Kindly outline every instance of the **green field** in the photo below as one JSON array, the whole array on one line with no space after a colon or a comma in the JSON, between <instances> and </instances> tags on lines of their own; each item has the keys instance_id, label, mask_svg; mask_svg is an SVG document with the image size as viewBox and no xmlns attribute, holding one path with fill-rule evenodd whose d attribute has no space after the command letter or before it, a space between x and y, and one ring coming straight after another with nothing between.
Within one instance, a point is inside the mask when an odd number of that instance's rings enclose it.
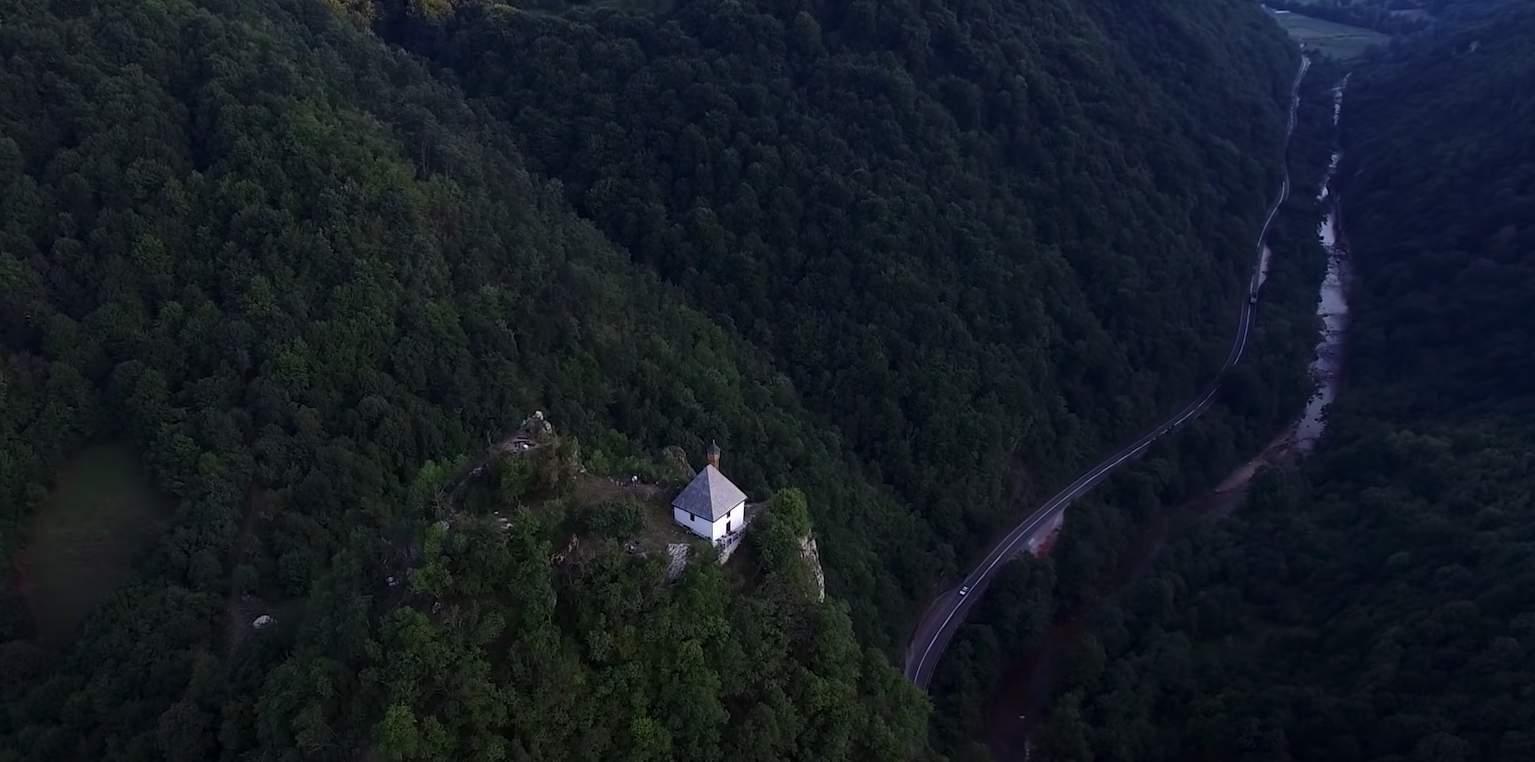
<instances>
[{"instance_id":1,"label":"green field","mask_svg":"<svg viewBox=\"0 0 1535 762\"><path fill-rule=\"evenodd\" d=\"M1349 60L1359 57L1370 45L1383 45L1390 39L1387 35L1365 28L1346 25L1293 13L1276 12L1272 15L1286 31L1309 47L1318 49L1326 55L1341 60Z\"/></svg>"},{"instance_id":2,"label":"green field","mask_svg":"<svg viewBox=\"0 0 1535 762\"><path fill-rule=\"evenodd\" d=\"M131 574L133 557L160 532L172 506L150 486L132 450L122 446L100 446L85 450L58 473L57 488L33 521L30 543L19 558L22 588L36 623L39 642L57 643L70 637L82 619Z\"/></svg>"},{"instance_id":3,"label":"green field","mask_svg":"<svg viewBox=\"0 0 1535 762\"><path fill-rule=\"evenodd\" d=\"M1415 8L1388 8L1390 15L1394 17L1405 18L1431 18L1430 14L1420 6ZM1359 0L1351 4L1355 8L1366 10L1376 10L1390 4L1387 0L1375 0L1371 2L1367 0ZM1334 5L1334 0L1294 0L1296 3L1309 6Z\"/></svg>"},{"instance_id":4,"label":"green field","mask_svg":"<svg viewBox=\"0 0 1535 762\"><path fill-rule=\"evenodd\" d=\"M669 12L674 5L674 0L519 0L513 5L528 11L559 14L572 9L612 9L641 14L661 14Z\"/></svg>"}]
</instances>

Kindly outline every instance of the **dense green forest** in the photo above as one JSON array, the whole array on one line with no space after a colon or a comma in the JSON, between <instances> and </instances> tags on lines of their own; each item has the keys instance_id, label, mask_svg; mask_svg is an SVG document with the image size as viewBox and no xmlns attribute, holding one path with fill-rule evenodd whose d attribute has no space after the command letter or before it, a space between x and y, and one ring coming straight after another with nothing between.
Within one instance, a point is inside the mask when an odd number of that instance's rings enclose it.
<instances>
[{"instance_id":1,"label":"dense green forest","mask_svg":"<svg viewBox=\"0 0 1535 762\"><path fill-rule=\"evenodd\" d=\"M926 754L927 703L887 663L927 594L1024 502L1194 390L1220 361L1252 261L1251 240L1272 186L1294 49L1250 2L675 2L660 17L604 8L522 10L484 3L287 0L0 2L0 565L0 759L902 759ZM13 565L62 465L89 443L129 445L175 511L130 578L98 580L113 595L65 642L40 641ZM756 500L777 496L738 564L697 564L672 584L657 559L624 552L634 506L576 504L579 478L658 472L662 447L696 454L715 437L727 446L731 474ZM505 476L501 515L440 524L434 490L532 409L545 409L567 438L537 476ZM831 598L815 601L794 546L815 527ZM278 624L248 633L245 596L272 604ZM580 563L555 562L572 530L587 539ZM1274 390L1255 387L1232 403L1277 409ZM1197 446L1218 451L1235 435L1223 428Z\"/></svg>"},{"instance_id":2,"label":"dense green forest","mask_svg":"<svg viewBox=\"0 0 1535 762\"><path fill-rule=\"evenodd\" d=\"M1316 345L1315 303L1327 256L1314 235L1325 209L1316 201L1335 145L1332 88L1344 72L1324 59L1317 59L1301 85L1297 124L1286 153L1294 186L1266 240L1273 254L1262 294L1262 306L1243 362L1225 376L1216 404L1184 430L1158 444L1091 493L1073 502L1058 540L1049 555L1014 562L990 584L979 606L968 615L935 673L930 689L933 701L932 744L953 759L980 760L993 758L987 746L1003 695L1019 677L1023 663L1043 647L1053 627L1072 627L1108 599L1142 561L1141 556L1170 520L1182 523L1178 510L1207 491L1272 439L1302 408L1314 385L1305 367ZM1061 679L1071 681L1074 670L1091 668L1093 649L1067 650ZM1088 655L1085 667L1078 664L1077 653Z\"/></svg>"},{"instance_id":3,"label":"dense green forest","mask_svg":"<svg viewBox=\"0 0 1535 762\"><path fill-rule=\"evenodd\" d=\"M469 597L494 579L527 599L487 613L468 602L432 618L381 597L385 543L410 545L427 516L418 494L445 462L474 451L536 406L582 439L582 460L593 468L677 443L697 454L710 436L728 437L742 484L759 496L790 482L804 487L823 517L877 516L884 532L899 532L903 511L840 456L836 436L814 427L782 375L620 255L520 165L516 146L415 62L335 18L326 5L301 2L5 4L0 35L0 153L6 169L0 311L6 351L0 364L0 490L7 566L52 468L88 439L125 439L139 446L156 484L179 503L172 527L141 561L142 574L85 623L77 643L30 643L25 606L5 600L0 758L236 759L259 747L268 758L338 758L375 743L390 758L610 757L641 741L656 755L710 758L745 742L767 757L907 756L922 737L922 703L883 659L854 640L845 608L798 603L769 586L738 596L706 569L667 592L652 565L615 559L575 577L548 566L547 537L531 530L474 552L440 597ZM248 591L286 602L288 627L232 654L225 600ZM378 660L421 660L420 680L379 683ZM900 568L894 559L862 563L876 591ZM928 544L916 533L899 539L917 564ZM869 541L842 549L844 556L874 553ZM727 710L737 732L719 734Z\"/></svg>"},{"instance_id":4,"label":"dense green forest","mask_svg":"<svg viewBox=\"0 0 1535 762\"><path fill-rule=\"evenodd\" d=\"M1294 48L1249 2L1095 2L719 2L698 0L658 18L578 8L562 16L516 10L497 3L461 2L435 16L383 4L373 23L384 34L444 67L525 146L531 167L560 180L572 204L634 258L686 292L691 303L769 353L817 413L834 424L873 476L895 488L943 543L945 557L968 558L1024 505L1079 466L1178 404L1214 372L1229 345L1231 317L1252 264L1250 243L1276 179L1282 112L1296 61ZM512 51L538 51L532 66Z\"/></svg>"},{"instance_id":5,"label":"dense green forest","mask_svg":"<svg viewBox=\"0 0 1535 762\"><path fill-rule=\"evenodd\" d=\"M1320 450L1298 469L1266 474L1234 518L1208 524L1167 548L1152 573L1099 614L1082 649L1089 668L1064 685L1038 740L1046 758L1066 760L1515 760L1535 757L1531 664L1535 664L1535 463L1531 457L1535 336L1524 314L1535 285L1535 162L1524 128L1535 115L1535 12L1516 8L1488 24L1420 41L1357 71L1343 117L1347 155L1340 185L1355 276L1345 389L1329 413L1329 431Z\"/></svg>"}]
</instances>

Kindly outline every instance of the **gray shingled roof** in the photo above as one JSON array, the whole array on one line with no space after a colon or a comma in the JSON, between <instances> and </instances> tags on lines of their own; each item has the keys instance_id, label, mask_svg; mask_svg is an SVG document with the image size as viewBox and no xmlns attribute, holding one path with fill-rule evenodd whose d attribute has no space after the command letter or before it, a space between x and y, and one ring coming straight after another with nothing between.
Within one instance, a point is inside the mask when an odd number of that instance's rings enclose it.
<instances>
[{"instance_id":1,"label":"gray shingled roof","mask_svg":"<svg viewBox=\"0 0 1535 762\"><path fill-rule=\"evenodd\" d=\"M733 508L745 500L747 496L712 464L706 466L673 501L672 505L696 516L702 517L711 522L721 519Z\"/></svg>"}]
</instances>

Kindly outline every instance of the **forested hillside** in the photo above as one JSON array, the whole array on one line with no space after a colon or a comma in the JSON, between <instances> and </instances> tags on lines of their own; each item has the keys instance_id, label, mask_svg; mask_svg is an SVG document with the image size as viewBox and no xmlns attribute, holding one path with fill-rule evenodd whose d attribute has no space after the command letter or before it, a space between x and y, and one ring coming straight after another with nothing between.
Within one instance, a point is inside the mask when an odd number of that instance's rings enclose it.
<instances>
[{"instance_id":1,"label":"forested hillside","mask_svg":"<svg viewBox=\"0 0 1535 762\"><path fill-rule=\"evenodd\" d=\"M1344 114L1347 159L1341 189L1356 279L1344 391L1331 410L1328 437L1316 455L1296 472L1269 474L1235 516L1172 546L1149 577L1099 618L1085 652L1105 656L1057 699L1040 743L1052 760L1515 760L1535 757L1530 685L1535 685L1535 477L1531 322L1525 318L1535 282L1535 163L1525 127L1535 115L1535 12L1518 8L1487 25L1424 41L1357 72Z\"/></svg>"},{"instance_id":2,"label":"forested hillside","mask_svg":"<svg viewBox=\"0 0 1535 762\"><path fill-rule=\"evenodd\" d=\"M1524 128L1535 120L1535 40L1512 30L1530 30L1535 9L1519 9L1491 23L1424 44L1411 55L1386 60L1366 71L1351 101L1346 134L1352 158L1346 210L1349 235L1364 248L1358 254L1361 318L1355 330L1362 341L1392 347L1392 352L1363 353L1349 370L1377 382L1372 401L1382 416L1432 418L1465 412L1530 413L1535 393L1535 322L1524 318L1524 302L1535 291L1531 213L1535 208L1535 151Z\"/></svg>"},{"instance_id":3,"label":"forested hillside","mask_svg":"<svg viewBox=\"0 0 1535 762\"><path fill-rule=\"evenodd\" d=\"M0 0L0 729L0 759L899 759L923 755L926 705L887 663L925 595L1006 517L1011 497L1028 497L1196 388L1220 359L1251 263L1251 238L1273 184L1293 47L1245 2L674 3L663 17L577 9L566 15L475 3L294 0ZM71 456L105 442L134 452L174 512L126 577L87 580L110 597L68 639L39 639L16 562ZM662 447L695 454L716 437L728 448L731 475L755 500L776 499L739 563L694 563L678 582L623 542L633 506L579 503L580 480L654 471ZM503 489L498 516L443 523L437 492L467 461L537 408L567 436L529 489ZM831 599L816 602L794 549L811 527L820 539ZM244 604L269 603L277 624L253 631Z\"/></svg>"},{"instance_id":4,"label":"forested hillside","mask_svg":"<svg viewBox=\"0 0 1535 762\"><path fill-rule=\"evenodd\" d=\"M1047 556L1011 562L991 583L950 644L928 687L934 705L929 742L955 760L1011 759L1025 754L1026 740L1038 732L1027 720L1049 703L1049 687L1104 668L1103 651L1095 641L1073 637L1098 608L1109 604L1149 563L1148 555L1192 520L1190 507L1208 505L1209 492L1295 421L1315 386L1305 364L1315 351L1318 286L1326 268L1326 253L1316 238L1316 227L1324 212L1317 198L1336 144L1332 87L1345 73L1325 59L1313 60L1300 86L1296 128L1286 153L1293 189L1269 229L1266 244L1272 253L1262 289L1260 313L1242 362L1222 377L1217 404L1174 436L1165 438L1069 508L1068 519Z\"/></svg>"},{"instance_id":5,"label":"forested hillside","mask_svg":"<svg viewBox=\"0 0 1535 762\"><path fill-rule=\"evenodd\" d=\"M5 2L0 30L0 162L5 166L3 248L0 254L0 445L6 569L55 465L89 439L123 439L140 448L156 484L179 503L172 527L139 565L143 573L86 622L76 642L32 642L24 605L5 599L0 759L232 759L260 747L269 758L341 758L376 743L383 758L602 758L632 745L657 755L708 758L744 742L768 757L907 756L922 737L921 702L879 655L855 643L844 607L807 605L769 585L742 597L705 569L669 593L651 564L620 558L577 576L549 567L548 534L530 530L468 546L440 596L455 605L430 617L381 596L387 556L418 541L428 514L420 496L443 469L422 467L473 452L536 406L583 439L582 461L595 466L679 443L697 453L710 436L728 437L741 482L763 499L772 484L801 484L825 517L879 516L867 539L841 551L863 561L870 589L888 586L895 564L872 562L873 538L902 525L902 509L868 484L799 407L792 388L751 350L685 306L675 292L635 269L520 166L518 148L404 54L390 51L314 2L123 2L84 5ZM282 628L233 653L226 599L248 592L283 602ZM508 585L527 599L476 610L485 586ZM917 559L927 544L916 534L900 541ZM740 732L720 736L727 706ZM843 711L818 712L817 691Z\"/></svg>"},{"instance_id":6,"label":"forested hillside","mask_svg":"<svg viewBox=\"0 0 1535 762\"><path fill-rule=\"evenodd\" d=\"M895 487L956 557L967 558L1023 503L1183 399L1214 371L1229 344L1232 314L1252 264L1251 240L1276 181L1285 100L1296 62L1294 49L1250 1L1094 1L677 2L661 17L579 8L561 16L470 0L432 14L384 3L373 24L387 36L447 67L523 146L534 169L560 180L572 204L635 258L684 291L692 304L766 351L877 477Z\"/></svg>"}]
</instances>

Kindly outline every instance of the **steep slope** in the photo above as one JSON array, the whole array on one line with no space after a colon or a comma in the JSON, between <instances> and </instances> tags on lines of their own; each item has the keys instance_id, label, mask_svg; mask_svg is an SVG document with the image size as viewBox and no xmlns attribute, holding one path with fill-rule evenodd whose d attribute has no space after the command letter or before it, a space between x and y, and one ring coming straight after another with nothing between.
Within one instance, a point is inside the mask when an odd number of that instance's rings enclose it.
<instances>
[{"instance_id":1,"label":"steep slope","mask_svg":"<svg viewBox=\"0 0 1535 762\"><path fill-rule=\"evenodd\" d=\"M694 450L727 431L739 481L760 500L777 484L801 484L823 518L867 528L839 544L842 590L862 588L863 621L877 621L876 598L900 610L891 547L920 568L926 542L895 503L867 483L798 404L792 387L762 359L626 260L521 166L515 145L415 61L336 19L326 4L304 1L0 3L0 208L0 490L6 570L25 516L41 501L52 467L92 437L132 443L179 511L134 580L96 580L120 589L71 642L30 643L23 609L8 598L0 625L0 759L232 759L247 754L336 758L373 743L403 757L442 753L483 758L519 744L545 758L569 758L641 737L652 749L706 759L719 753L721 705L765 729L746 738L781 756L904 755L921 739L922 704L877 653L854 642L845 606L816 606L764 589L739 591L701 570L677 592L661 588L658 568L621 556L583 577L549 568L548 536L531 531L452 546L469 556L455 585L508 585L533 602L487 618L434 619L381 595L387 555L410 543L431 515L421 496L450 462L540 407L582 441L584 463L615 470L670 443ZM226 602L248 591L280 604L279 627L231 653ZM367 659L382 653L432 666L375 694ZM477 679L483 640L528 655L519 672ZM555 685L566 705L508 708L528 685ZM641 675L590 666L607 636ZM743 671L718 647L720 639L750 650L755 671ZM813 694L835 698L840 711L805 719ZM574 607L610 590L623 605ZM695 707L681 730L663 708ZM636 702L652 702L654 722L639 721ZM668 633L665 643L639 642L631 633ZM634 720L621 733L591 718ZM421 710L420 740L404 732ZM750 638L728 628L753 621Z\"/></svg>"},{"instance_id":2,"label":"steep slope","mask_svg":"<svg viewBox=\"0 0 1535 762\"><path fill-rule=\"evenodd\" d=\"M1344 116L1347 153L1341 188L1356 278L1343 393L1332 406L1324 445L1297 473L1270 474L1236 516L1172 547L1151 576L1102 617L1084 653L1078 684L1058 701L1041 741L1051 759L1082 752L1113 760L1514 760L1535 756L1530 690L1535 638L1535 470L1530 357L1535 346L1526 312L1535 279L1535 156L1526 137L1535 101L1526 85L1535 78L1535 12L1520 8L1484 25L1421 41L1356 73Z\"/></svg>"},{"instance_id":3,"label":"steep slope","mask_svg":"<svg viewBox=\"0 0 1535 762\"><path fill-rule=\"evenodd\" d=\"M878 651L903 635L920 596L1023 497L1184 394L1219 360L1271 174L1292 50L1246 1L1162 2L676 4L660 19L603 11L561 16L467 3L268 0L0 3L0 461L1 559L8 564L57 464L92 440L132 444L178 513L133 580L99 580L117 592L70 643L38 643L9 597L0 620L0 759L415 758L901 758L920 752L924 706ZM577 570L551 568L552 518L436 536L429 495L457 461L537 407L581 439L581 461L603 476L645 467L648 452L724 439L735 477L754 498L802 486L820 541L832 603L815 605L762 547L764 578L745 585L702 567L667 589L656 566L611 547ZM228 633L245 592L278 605L280 626L242 641ZM436 71L343 20L368 21L449 70ZM385 579L402 554L425 574L402 600Z\"/></svg>"},{"instance_id":4,"label":"steep slope","mask_svg":"<svg viewBox=\"0 0 1535 762\"><path fill-rule=\"evenodd\" d=\"M1535 326L1524 314L1524 301L1535 290L1530 261L1535 155L1525 128L1535 117L1535 43L1489 24L1423 44L1412 55L1387 60L1370 69L1352 98L1346 134L1354 160L1348 168L1348 230L1363 247L1359 253L1361 317L1355 329L1364 341L1392 347L1394 351L1364 353L1349 372L1362 374L1376 389L1374 413L1395 418L1476 412L1529 413L1535 396L1535 361L1527 350L1535 344ZM1511 27L1525 29L1532 11L1525 9L1501 17Z\"/></svg>"},{"instance_id":5,"label":"steep slope","mask_svg":"<svg viewBox=\"0 0 1535 762\"><path fill-rule=\"evenodd\" d=\"M657 17L591 9L553 15L490 2L461 2L441 16L382 13L382 32L450 69L471 95L502 119L538 171L559 179L576 208L700 308L768 352L876 474L896 487L960 557L977 549L1015 508L1013 498L1029 498L1188 394L1219 364L1250 259L1250 241L1276 176L1283 103L1296 52L1251 2L1168 2L728 2L684 0Z\"/></svg>"}]
</instances>

